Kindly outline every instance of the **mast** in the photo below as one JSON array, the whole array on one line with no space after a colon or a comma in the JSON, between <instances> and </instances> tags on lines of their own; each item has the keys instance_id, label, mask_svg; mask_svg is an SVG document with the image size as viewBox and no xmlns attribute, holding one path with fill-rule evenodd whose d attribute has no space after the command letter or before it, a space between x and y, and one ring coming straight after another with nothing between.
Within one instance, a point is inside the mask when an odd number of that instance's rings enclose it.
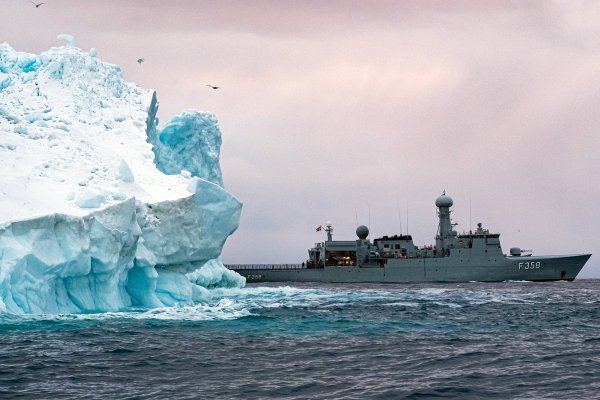
<instances>
[{"instance_id":1,"label":"mast","mask_svg":"<svg viewBox=\"0 0 600 400\"><path fill-rule=\"evenodd\" d=\"M443 194L436 199L435 204L438 209L438 215L439 219L438 232L436 238L436 246L438 251L444 256L451 243L453 236L452 222L450 216L450 208L453 204L453 200L450 196L446 195L444 190Z\"/></svg>"},{"instance_id":2,"label":"mast","mask_svg":"<svg viewBox=\"0 0 600 400\"><path fill-rule=\"evenodd\" d=\"M326 229L325 230L327 234L327 241L332 241L332 234L333 230L332 223L331 221L327 221L326 225Z\"/></svg>"}]
</instances>

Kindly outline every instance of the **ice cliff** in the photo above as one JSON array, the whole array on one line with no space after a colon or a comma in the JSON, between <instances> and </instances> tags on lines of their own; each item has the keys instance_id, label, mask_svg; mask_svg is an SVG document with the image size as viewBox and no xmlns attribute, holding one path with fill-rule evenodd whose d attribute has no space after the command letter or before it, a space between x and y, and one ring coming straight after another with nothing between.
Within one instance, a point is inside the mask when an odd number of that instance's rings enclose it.
<instances>
[{"instance_id":1,"label":"ice cliff","mask_svg":"<svg viewBox=\"0 0 600 400\"><path fill-rule=\"evenodd\" d=\"M221 136L217 122L211 114L189 110L175 117L159 130L156 115L158 104L156 94L124 80L119 67L98 60L95 49L85 52L75 46L72 38L64 36L69 44L35 55L16 51L6 43L0 44L0 311L14 313L65 313L114 311L134 307L157 307L206 301L210 296L209 288L223 286L242 286L245 279L223 267L219 257L225 240L238 227L241 204L224 189L219 163Z\"/></svg>"}]
</instances>

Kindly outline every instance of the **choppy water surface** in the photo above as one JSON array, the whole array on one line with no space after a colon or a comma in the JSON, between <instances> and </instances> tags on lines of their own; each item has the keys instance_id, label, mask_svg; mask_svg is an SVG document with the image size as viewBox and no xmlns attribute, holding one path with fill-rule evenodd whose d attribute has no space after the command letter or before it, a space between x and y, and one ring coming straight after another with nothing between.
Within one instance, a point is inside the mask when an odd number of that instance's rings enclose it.
<instances>
[{"instance_id":1,"label":"choppy water surface","mask_svg":"<svg viewBox=\"0 0 600 400\"><path fill-rule=\"evenodd\" d=\"M490 284L479 283L435 285L325 285L261 286L214 291L214 300L207 305L146 311L67 316L0 316L0 398L34 398L282 398L295 399L320 398L503 398L591 398L600 396L600 281L586 281L547 283L514 282Z\"/></svg>"}]
</instances>

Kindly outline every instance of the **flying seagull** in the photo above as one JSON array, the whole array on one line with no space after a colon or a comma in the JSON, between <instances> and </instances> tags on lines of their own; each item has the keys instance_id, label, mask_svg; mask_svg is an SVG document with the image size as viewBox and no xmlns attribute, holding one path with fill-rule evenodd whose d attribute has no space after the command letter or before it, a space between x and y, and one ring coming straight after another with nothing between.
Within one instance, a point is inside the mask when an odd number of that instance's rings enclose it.
<instances>
[{"instance_id":1,"label":"flying seagull","mask_svg":"<svg viewBox=\"0 0 600 400\"><path fill-rule=\"evenodd\" d=\"M141 65L144 61L145 63L145 59L143 58L140 58L136 61Z\"/></svg>"},{"instance_id":2,"label":"flying seagull","mask_svg":"<svg viewBox=\"0 0 600 400\"><path fill-rule=\"evenodd\" d=\"M41 2L43 3L36 3L32 1L32 5L33 3L35 7L38 8L42 5L46 3Z\"/></svg>"},{"instance_id":3,"label":"flying seagull","mask_svg":"<svg viewBox=\"0 0 600 400\"><path fill-rule=\"evenodd\" d=\"M214 90L219 89L220 87L207 84L206 86L207 86Z\"/></svg>"}]
</instances>

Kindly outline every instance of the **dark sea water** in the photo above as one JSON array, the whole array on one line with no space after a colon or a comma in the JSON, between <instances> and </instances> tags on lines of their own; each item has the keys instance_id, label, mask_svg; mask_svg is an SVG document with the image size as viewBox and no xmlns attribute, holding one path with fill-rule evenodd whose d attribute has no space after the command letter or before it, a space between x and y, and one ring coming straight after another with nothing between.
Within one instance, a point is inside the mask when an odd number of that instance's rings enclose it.
<instances>
[{"instance_id":1,"label":"dark sea water","mask_svg":"<svg viewBox=\"0 0 600 400\"><path fill-rule=\"evenodd\" d=\"M600 280L585 280L572 282L540 283L525 282L403 285L324 285L260 286L214 291L211 304L158 310L86 315L22 316L0 315L0 398L77 398L270 399L426 399L430 398L567 399L600 398Z\"/></svg>"}]
</instances>

